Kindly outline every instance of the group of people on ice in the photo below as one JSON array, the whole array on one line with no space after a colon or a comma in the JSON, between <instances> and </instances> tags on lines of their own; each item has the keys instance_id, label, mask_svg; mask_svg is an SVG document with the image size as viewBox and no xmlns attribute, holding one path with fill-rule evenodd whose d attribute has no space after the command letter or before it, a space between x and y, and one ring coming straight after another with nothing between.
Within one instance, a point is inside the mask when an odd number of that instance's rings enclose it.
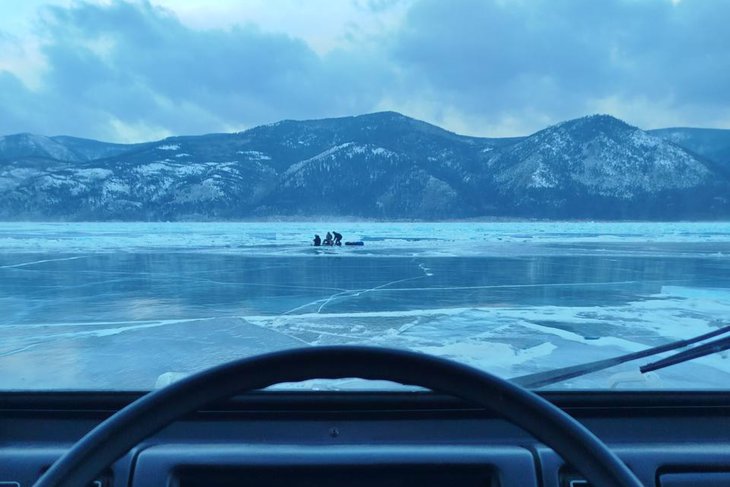
<instances>
[{"instance_id":1,"label":"group of people on ice","mask_svg":"<svg viewBox=\"0 0 730 487\"><path fill-rule=\"evenodd\" d=\"M338 246L342 245L342 235L335 231L327 232L324 240L323 241L319 235L315 234L313 242L314 246Z\"/></svg>"}]
</instances>

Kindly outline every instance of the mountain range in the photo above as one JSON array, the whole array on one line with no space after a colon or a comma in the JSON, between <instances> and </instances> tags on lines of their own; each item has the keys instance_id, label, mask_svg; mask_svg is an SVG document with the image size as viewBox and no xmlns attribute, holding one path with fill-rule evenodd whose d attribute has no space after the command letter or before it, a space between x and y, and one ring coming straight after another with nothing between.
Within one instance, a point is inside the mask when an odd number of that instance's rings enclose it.
<instances>
[{"instance_id":1,"label":"mountain range","mask_svg":"<svg viewBox=\"0 0 730 487\"><path fill-rule=\"evenodd\" d=\"M527 137L487 138L462 136L394 112L380 112L361 116L305 121L283 121L237 133L171 137L160 141L136 144L116 144L64 136L17 134L0 137L0 220L208 220L286 218L458 219L463 218L648 219L661 220L730 218L730 130L679 128L644 131L609 115L594 115L553 125Z\"/></svg>"}]
</instances>

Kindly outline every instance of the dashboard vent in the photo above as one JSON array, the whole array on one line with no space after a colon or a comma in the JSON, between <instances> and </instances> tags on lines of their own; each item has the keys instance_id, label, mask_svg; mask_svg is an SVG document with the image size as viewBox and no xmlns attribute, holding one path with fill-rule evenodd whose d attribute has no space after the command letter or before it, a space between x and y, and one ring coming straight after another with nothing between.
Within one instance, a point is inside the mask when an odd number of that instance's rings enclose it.
<instances>
[{"instance_id":1,"label":"dashboard vent","mask_svg":"<svg viewBox=\"0 0 730 487\"><path fill-rule=\"evenodd\" d=\"M659 487L725 487L730 486L730 471L728 472L698 472L676 473L667 473L659 475Z\"/></svg>"}]
</instances>

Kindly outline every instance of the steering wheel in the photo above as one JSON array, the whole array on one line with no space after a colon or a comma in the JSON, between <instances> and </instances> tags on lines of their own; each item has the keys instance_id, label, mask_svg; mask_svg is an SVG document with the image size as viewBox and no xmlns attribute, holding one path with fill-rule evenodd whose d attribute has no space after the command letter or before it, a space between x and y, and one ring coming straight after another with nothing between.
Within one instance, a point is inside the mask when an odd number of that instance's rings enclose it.
<instances>
[{"instance_id":1,"label":"steering wheel","mask_svg":"<svg viewBox=\"0 0 730 487\"><path fill-rule=\"evenodd\" d=\"M286 350L234 361L205 370L141 397L100 424L81 439L46 471L34 487L77 487L89 484L98 473L140 442L184 415L191 413L212 402L228 398L235 394L267 387L278 383L317 379L359 378L390 381L424 387L463 399L492 410L528 432L554 450L595 485L605 487L640 487L641 483L627 467L592 433L557 407L528 390L485 372L453 361L408 351L356 346L336 346Z\"/></svg>"}]
</instances>

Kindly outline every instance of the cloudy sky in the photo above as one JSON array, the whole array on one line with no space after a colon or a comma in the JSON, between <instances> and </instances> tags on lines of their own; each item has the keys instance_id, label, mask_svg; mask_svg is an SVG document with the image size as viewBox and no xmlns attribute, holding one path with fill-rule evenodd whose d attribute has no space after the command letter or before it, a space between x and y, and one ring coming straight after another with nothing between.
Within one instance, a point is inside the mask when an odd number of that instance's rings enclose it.
<instances>
[{"instance_id":1,"label":"cloudy sky","mask_svg":"<svg viewBox=\"0 0 730 487\"><path fill-rule=\"evenodd\" d=\"M466 134L488 136L525 135L556 122L593 113L609 113L645 129L673 126L730 127L730 2L723 0L117 0L3 0L0 4L0 134L27 132L49 135L65 134L121 142L152 140L170 135L233 131L285 119L312 119L393 110Z\"/></svg>"}]
</instances>

